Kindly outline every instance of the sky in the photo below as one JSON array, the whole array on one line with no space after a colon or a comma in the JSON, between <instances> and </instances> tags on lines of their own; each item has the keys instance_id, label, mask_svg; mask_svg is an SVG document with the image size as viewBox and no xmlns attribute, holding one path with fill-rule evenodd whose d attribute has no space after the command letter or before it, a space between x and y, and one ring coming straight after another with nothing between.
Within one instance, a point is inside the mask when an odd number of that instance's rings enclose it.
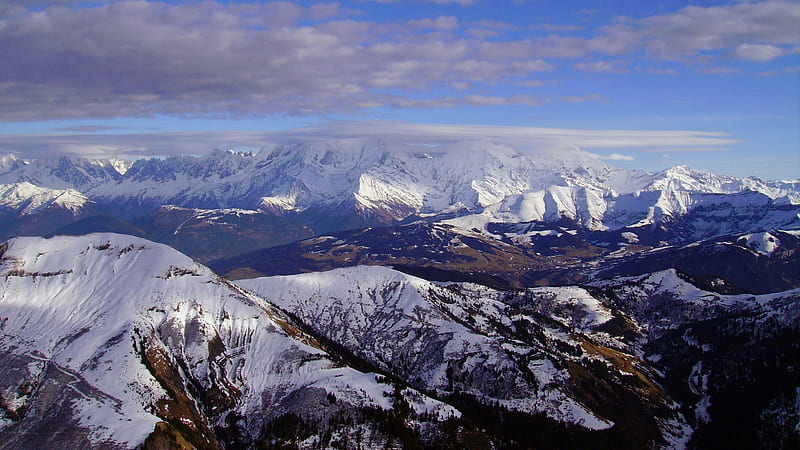
<instances>
[{"instance_id":1,"label":"sky","mask_svg":"<svg viewBox=\"0 0 800 450\"><path fill-rule=\"evenodd\" d=\"M800 179L800 2L781 0L748 1L534 0L383 0L269 2L222 0L202 1L76 1L0 0L0 152L32 157L67 155L126 158L207 153L217 148L258 149L293 140L383 136L431 143L479 138L505 140L528 152L547 147L579 147L617 166L655 171L683 163L698 170L768 179Z\"/></svg>"}]
</instances>

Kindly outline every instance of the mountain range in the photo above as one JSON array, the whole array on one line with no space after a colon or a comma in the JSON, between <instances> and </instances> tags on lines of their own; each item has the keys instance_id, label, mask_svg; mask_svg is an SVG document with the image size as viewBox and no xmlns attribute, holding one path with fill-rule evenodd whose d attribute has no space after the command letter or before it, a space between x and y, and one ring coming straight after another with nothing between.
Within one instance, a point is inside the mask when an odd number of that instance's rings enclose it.
<instances>
[{"instance_id":1,"label":"mountain range","mask_svg":"<svg viewBox=\"0 0 800 450\"><path fill-rule=\"evenodd\" d=\"M206 209L239 208L303 217L312 222L311 213L321 209L340 209L343 215L361 212L362 218L391 223L417 216L435 215L455 211L470 212L473 220L528 222L566 218L590 229L615 229L680 216L698 208L715 208L721 204L794 205L800 203L799 182L766 182L753 178L740 179L698 172L679 166L654 174L615 168L578 149L526 152L495 142L467 142L437 146L401 145L375 140L356 139L281 146L257 154L218 150L206 157L173 157L162 159L142 159L132 163L116 160L100 161L72 158L26 161L10 155L0 159L0 184L28 183L47 189L73 189L108 209L114 216L138 215L165 205ZM736 200L721 200L721 194L749 193ZM341 230L346 224L327 226Z\"/></svg>"},{"instance_id":2,"label":"mountain range","mask_svg":"<svg viewBox=\"0 0 800 450\"><path fill-rule=\"evenodd\" d=\"M78 237L16 238L3 243L1 259L0 350L3 386L0 419L1 448L42 448L54 445L94 448L180 448L180 444L197 448L359 446L448 447L490 446L627 448L740 445L789 448L798 442L796 396L800 322L800 292L796 289L770 294L723 295L698 288L686 274L670 269L636 277L613 277L582 285L498 291L475 283L436 283L383 267L353 267L318 273L252 279L233 284L164 245L125 235L92 234Z\"/></svg>"},{"instance_id":3,"label":"mountain range","mask_svg":"<svg viewBox=\"0 0 800 450\"><path fill-rule=\"evenodd\" d=\"M208 155L126 160L0 158L0 338L0 449L68 447L97 448L719 448L723 447L792 448L800 444L800 181L766 181L700 172L681 166L654 173L616 168L579 149L521 151L499 141L474 141L437 145L405 145L373 138L287 144L255 153L218 150Z\"/></svg>"}]
</instances>

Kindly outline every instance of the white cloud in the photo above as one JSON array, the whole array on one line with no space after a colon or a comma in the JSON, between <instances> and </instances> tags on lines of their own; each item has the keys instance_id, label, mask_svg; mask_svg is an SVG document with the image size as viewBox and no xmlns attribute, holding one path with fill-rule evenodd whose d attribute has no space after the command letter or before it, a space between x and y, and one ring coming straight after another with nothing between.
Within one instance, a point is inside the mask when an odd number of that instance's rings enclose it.
<instances>
[{"instance_id":1,"label":"white cloud","mask_svg":"<svg viewBox=\"0 0 800 450\"><path fill-rule=\"evenodd\" d=\"M627 37L637 40L647 49L651 56L663 58L679 58L699 52L732 48L755 41L773 45L800 45L800 3L782 0L768 0L756 2L747 2L730 5L709 7L689 6L675 13L649 17L631 22L633 25L623 24L610 27L607 31L607 36Z\"/></svg>"},{"instance_id":2,"label":"white cloud","mask_svg":"<svg viewBox=\"0 0 800 450\"><path fill-rule=\"evenodd\" d=\"M411 142L443 143L474 139L494 139L509 142L521 148L533 149L543 146L576 146L587 149L645 149L649 151L659 148L679 149L688 147L692 151L706 151L722 146L734 144L739 142L726 133L705 131L621 130L605 130L477 125L420 124L385 121L338 121L329 122L313 127L290 130L274 134L273 138L290 139L317 139L374 137Z\"/></svg>"},{"instance_id":3,"label":"white cloud","mask_svg":"<svg viewBox=\"0 0 800 450\"><path fill-rule=\"evenodd\" d=\"M541 102L530 98L471 92L463 99L436 99L431 94L443 86L495 86L556 67L551 63L525 54L518 57L484 53L477 42L449 34L460 27L458 18L446 16L394 22L374 22L341 18L348 12L339 4L321 4L304 7L288 2L258 4L207 2L175 5L155 2L122 1L108 5L81 9L53 8L35 12L20 9L0 19L0 48L6 49L0 76L0 120L37 120L64 118L152 116L159 113L176 116L200 116L299 115L354 112L360 110L416 103L421 107L452 107L462 104L475 105L514 104L537 105ZM302 24L308 20L323 21L313 25ZM423 99L409 101L409 95Z\"/></svg>"},{"instance_id":4,"label":"white cloud","mask_svg":"<svg viewBox=\"0 0 800 450\"><path fill-rule=\"evenodd\" d=\"M734 53L736 58L757 62L769 61L781 56L784 54L784 50L777 46L765 44L741 44L736 49Z\"/></svg>"},{"instance_id":5,"label":"white cloud","mask_svg":"<svg viewBox=\"0 0 800 450\"><path fill-rule=\"evenodd\" d=\"M450 16L440 16L433 18L426 18L414 20L407 22L411 27L421 29L429 29L452 30L459 28L459 22L457 18Z\"/></svg>"},{"instance_id":6,"label":"white cloud","mask_svg":"<svg viewBox=\"0 0 800 450\"><path fill-rule=\"evenodd\" d=\"M628 61L618 60L608 60L606 61L594 61L580 62L573 65L573 68L584 71L599 73L611 73L620 74L630 72L626 67Z\"/></svg>"},{"instance_id":7,"label":"white cloud","mask_svg":"<svg viewBox=\"0 0 800 450\"><path fill-rule=\"evenodd\" d=\"M0 15L0 46L3 50L3 63L0 67L0 120L11 121L106 117L175 116L220 116L348 114L374 108L409 107L452 108L460 105L543 104L541 99L499 93L538 72L556 70L556 61L573 60L560 65L598 73L623 73L628 63L642 52L655 59L709 63L705 73L722 74L731 71L719 65L720 54L752 61L770 61L800 49L800 2L770 0L709 7L689 6L673 13L614 22L589 37L557 34L574 29L574 25L517 27L507 23L488 20L463 24L456 16L420 17L416 20L374 21L335 2L304 6L292 2L246 3L213 1L198 2L119 1L96 7L52 7L39 12L15 5ZM499 33L497 40L485 41L472 26ZM477 0L429 0L444 3L471 5ZM55 2L36 1L36 5L77 3L66 0ZM6 0L3 4L28 5L32 3ZM579 99L566 92L563 99Z\"/></svg>"},{"instance_id":8,"label":"white cloud","mask_svg":"<svg viewBox=\"0 0 800 450\"><path fill-rule=\"evenodd\" d=\"M468 36L480 39L484 39L496 37L500 34L498 31L482 28L473 27L466 30L465 32Z\"/></svg>"},{"instance_id":9,"label":"white cloud","mask_svg":"<svg viewBox=\"0 0 800 450\"><path fill-rule=\"evenodd\" d=\"M415 108L419 109L438 108L453 108L465 106L493 106L516 105L539 106L545 102L538 97L527 95L518 95L507 97L479 95L474 94L461 97L427 98L401 98L395 99L390 106L397 108Z\"/></svg>"},{"instance_id":10,"label":"white cloud","mask_svg":"<svg viewBox=\"0 0 800 450\"><path fill-rule=\"evenodd\" d=\"M593 156L598 159L604 160L619 161L632 161L636 159L633 156L625 155L617 153L613 153L609 155L602 155L593 153L589 153Z\"/></svg>"},{"instance_id":11,"label":"white cloud","mask_svg":"<svg viewBox=\"0 0 800 450\"><path fill-rule=\"evenodd\" d=\"M0 149L29 157L76 155L88 157L205 154L216 148L243 147L258 149L280 143L357 138L378 138L412 144L442 144L470 140L495 140L505 142L525 150L576 147L591 150L619 150L656 152L699 152L718 151L729 145L739 142L725 133L696 131L600 130L474 125L420 124L386 121L333 121L310 127L274 132L171 132L151 133L79 134L71 133L0 135ZM602 158L614 160L627 160L630 156L615 152Z\"/></svg>"}]
</instances>

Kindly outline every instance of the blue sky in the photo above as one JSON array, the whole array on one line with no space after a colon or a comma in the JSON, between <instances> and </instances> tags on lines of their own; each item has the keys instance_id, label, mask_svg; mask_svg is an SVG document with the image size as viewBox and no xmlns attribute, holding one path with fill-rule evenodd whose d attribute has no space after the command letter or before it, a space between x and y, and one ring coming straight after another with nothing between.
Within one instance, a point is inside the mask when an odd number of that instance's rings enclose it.
<instances>
[{"instance_id":1,"label":"blue sky","mask_svg":"<svg viewBox=\"0 0 800 450\"><path fill-rule=\"evenodd\" d=\"M656 170L683 163L702 170L772 179L800 178L800 2L783 0L682 2L676 1L427 0L312 2L171 1L0 1L0 152L35 157L64 153L95 157L206 153L220 146L259 148L290 139L388 133L399 130L418 137L430 131L432 124L449 124L446 138L475 137L479 129L500 140L507 137L523 148L577 145L622 167Z\"/></svg>"}]
</instances>

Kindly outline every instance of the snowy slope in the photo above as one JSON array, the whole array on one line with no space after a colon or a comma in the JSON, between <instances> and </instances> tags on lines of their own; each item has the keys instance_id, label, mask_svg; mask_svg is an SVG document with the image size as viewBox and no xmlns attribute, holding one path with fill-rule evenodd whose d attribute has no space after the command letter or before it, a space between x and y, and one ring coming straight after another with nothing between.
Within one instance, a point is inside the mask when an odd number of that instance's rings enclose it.
<instances>
[{"instance_id":1,"label":"snowy slope","mask_svg":"<svg viewBox=\"0 0 800 450\"><path fill-rule=\"evenodd\" d=\"M672 269L646 275L594 282L594 286L604 291L621 309L636 320L644 337L640 345L642 356L671 380L671 394L681 402L686 417L694 417L695 427L690 447L792 448L798 440L796 424L800 422L800 409L797 405L797 387L800 381L796 368L800 361L800 289L761 295L723 295L702 290L687 281L686 276ZM747 237L748 241L761 245L764 235Z\"/></svg>"},{"instance_id":2,"label":"snowy slope","mask_svg":"<svg viewBox=\"0 0 800 450\"><path fill-rule=\"evenodd\" d=\"M140 160L124 171L99 170L117 167L113 161L105 164L86 160L26 161L5 157L9 161L0 168L0 182L28 181L41 186L60 188L67 186L79 189L91 197L109 202L131 199L184 206L216 208L227 207L254 208L261 206L277 210L301 211L313 206L355 202L366 208L386 209L400 219L411 213L436 213L454 205L476 208L490 205L508 196L574 181L581 185L592 185L618 171L578 150L524 154L507 145L490 142L467 142L436 147L410 146L378 140L353 139L282 146L256 154L217 151L204 158L180 157Z\"/></svg>"},{"instance_id":3,"label":"snowy slope","mask_svg":"<svg viewBox=\"0 0 800 450\"><path fill-rule=\"evenodd\" d=\"M362 266L319 273L241 280L237 284L260 294L296 315L319 332L387 371L410 381L413 386L445 395L455 392L472 395L484 402L500 404L511 409L533 413L543 413L558 421L577 424L590 429L605 429L615 422L592 409L592 395L575 388L574 371L565 368L572 363L579 365L596 358L614 367L584 342L587 338L598 345L620 345L617 340L601 329L614 317L609 309L581 288L537 288L526 291L528 298L537 300L536 306L525 312L504 302L506 294L472 284L437 285L387 268ZM679 418L671 415L663 397L641 400L667 417L662 433L671 436L675 427L682 429ZM617 387L625 390L623 380Z\"/></svg>"},{"instance_id":4,"label":"snowy slope","mask_svg":"<svg viewBox=\"0 0 800 450\"><path fill-rule=\"evenodd\" d=\"M76 215L88 204L95 203L78 191L71 189L59 190L39 187L27 182L7 185L0 185L0 210L5 209L21 216L33 215L48 208L60 208Z\"/></svg>"},{"instance_id":5,"label":"snowy slope","mask_svg":"<svg viewBox=\"0 0 800 450\"><path fill-rule=\"evenodd\" d=\"M553 185L541 190L509 196L475 214L449 219L445 223L466 228L489 223L537 222L551 222L565 218L591 230L601 230L658 225L677 220L696 213L705 224L696 224L699 228L693 237L698 239L731 232L756 231L800 226L800 204L797 184L789 182L766 183L753 178L741 179L694 171L682 165L651 175L634 172L624 179L615 173L608 177L604 184L583 186L571 183L566 186ZM741 223L735 216L747 216L747 223Z\"/></svg>"},{"instance_id":6,"label":"snowy slope","mask_svg":"<svg viewBox=\"0 0 800 450\"><path fill-rule=\"evenodd\" d=\"M255 208L261 206L276 211L302 211L311 207L355 203L363 208L387 211L398 220L412 213L436 213L454 205L478 208L494 203L510 195L565 182L563 177L576 177L572 172L581 166L603 173L613 170L599 161L576 156L572 162L559 155L543 153L531 158L508 146L487 142L471 142L439 147L415 147L375 140L354 139L341 141L280 146L254 155L217 151L205 159L174 158L136 162L119 183L100 183L88 191L91 196L107 200L134 197L191 206Z\"/></svg>"},{"instance_id":7,"label":"snowy slope","mask_svg":"<svg viewBox=\"0 0 800 450\"><path fill-rule=\"evenodd\" d=\"M133 448L143 443L158 422L166 422L188 439L215 443L214 427L228 428L246 442L256 439L266 421L283 413L303 411L303 402L322 402L316 414L326 414L325 393L335 393L338 408L349 403L361 407L391 408L392 384L377 384L375 375L361 373L333 361L312 338L295 327L292 322L268 303L225 282L181 254L165 246L129 236L96 234L82 237L16 238L2 245L0 301L0 398L0 439L2 448L46 446L45 436L57 436L60 445ZM453 409L414 393L417 400L409 403L443 418L458 414ZM232 414L241 419L226 423Z\"/></svg>"},{"instance_id":8,"label":"snowy slope","mask_svg":"<svg viewBox=\"0 0 800 450\"><path fill-rule=\"evenodd\" d=\"M74 189L86 193L93 187L99 184L120 179L131 163L115 158L104 160L90 160L83 158L71 158L65 157L49 159L26 160L13 155L0 156L0 183L8 184L26 182L39 186L55 189Z\"/></svg>"},{"instance_id":9,"label":"snowy slope","mask_svg":"<svg viewBox=\"0 0 800 450\"><path fill-rule=\"evenodd\" d=\"M507 409L549 419L565 437L585 433L601 447L678 447L725 443L731 428L750 437L769 429L768 444L779 447L791 442L784 425L800 419L795 405L800 321L800 290L764 295L724 295L701 290L675 270L597 281L585 286L544 287L505 292L467 283L436 284L382 267L360 267L292 276L263 278L229 283L169 247L128 236L96 233L85 237L15 238L0 247L0 448L131 448L169 433L195 445L266 445L277 419L307 413L319 428L304 439L304 446L331 446L324 423L346 435L362 435L365 447L399 446L375 417L395 417L401 404L420 414L393 423L435 434L440 420L470 413L474 417ZM751 233L737 238L756 252L779 254L795 234ZM461 411L373 374L355 371L342 363L356 360L458 407Z\"/></svg>"},{"instance_id":10,"label":"snowy slope","mask_svg":"<svg viewBox=\"0 0 800 450\"><path fill-rule=\"evenodd\" d=\"M756 295L746 294L726 295L705 291L692 284L674 269L670 269L636 277L622 277L590 283L594 286L613 290L618 297L624 301L621 305L625 311L635 316L641 325L646 328L651 340L660 337L666 332L682 328L688 323L697 322L744 312L754 315L766 322L775 322L775 327L790 326L800 326L800 288L777 293ZM760 242L768 233L758 236L747 236Z\"/></svg>"},{"instance_id":11,"label":"snowy slope","mask_svg":"<svg viewBox=\"0 0 800 450\"><path fill-rule=\"evenodd\" d=\"M744 240L747 247L750 248L763 255L770 255L781 246L780 239L771 233L765 232L761 233L748 234L740 237L739 240Z\"/></svg>"},{"instance_id":12,"label":"snowy slope","mask_svg":"<svg viewBox=\"0 0 800 450\"><path fill-rule=\"evenodd\" d=\"M793 368L799 362L797 332L800 328L800 289L765 295L724 295L700 289L673 269L635 277L622 277L594 282L587 286L542 287L504 293L470 284L452 283L445 285L431 283L381 267L357 267L327 272L237 281L240 285L268 297L326 336L389 372L409 380L413 385L445 395L452 391L476 396L484 401L528 411L541 411L556 420L603 428L603 421L613 422L611 429L629 430L627 419L653 417L667 448L679 448L710 443L729 446L738 440L750 444L758 443L763 430L771 430L769 445L783 446L793 438L791 429L781 427L800 419L795 403L798 376ZM776 241L766 234L741 237L760 251L775 250ZM648 405L615 402L612 398L630 398L628 394L605 395L610 386L631 391ZM727 413L735 405L736 415ZM734 435L723 430L738 429ZM583 382L589 391L580 390Z\"/></svg>"}]
</instances>

